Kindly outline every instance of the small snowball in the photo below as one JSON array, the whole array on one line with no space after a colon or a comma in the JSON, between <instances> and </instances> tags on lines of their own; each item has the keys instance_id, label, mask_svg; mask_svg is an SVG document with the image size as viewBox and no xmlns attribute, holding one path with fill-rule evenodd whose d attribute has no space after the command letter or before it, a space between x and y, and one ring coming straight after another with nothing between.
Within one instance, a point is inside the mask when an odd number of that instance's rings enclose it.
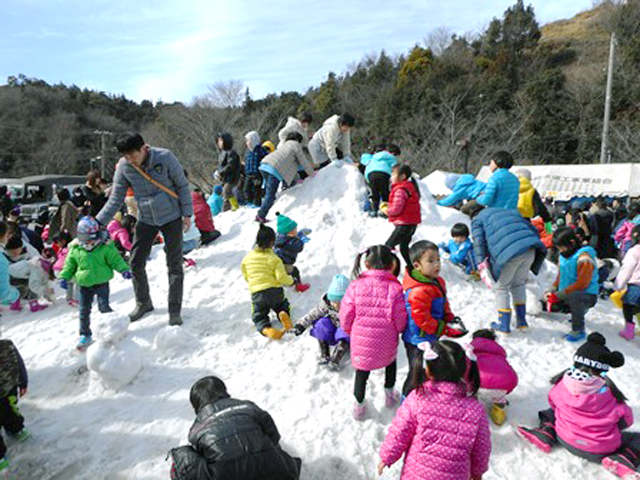
<instances>
[{"instance_id":1,"label":"small snowball","mask_svg":"<svg viewBox=\"0 0 640 480\"><path fill-rule=\"evenodd\" d=\"M92 315L91 322L91 326L94 340L112 343L117 343L124 339L127 333L130 323L129 318L125 315L115 312L99 314Z\"/></svg>"},{"instance_id":2,"label":"small snowball","mask_svg":"<svg viewBox=\"0 0 640 480\"><path fill-rule=\"evenodd\" d=\"M90 371L95 373L101 382L105 387L117 390L132 382L142 368L142 357L139 346L129 338L115 345L99 341L91 345L87 351L87 365Z\"/></svg>"}]
</instances>

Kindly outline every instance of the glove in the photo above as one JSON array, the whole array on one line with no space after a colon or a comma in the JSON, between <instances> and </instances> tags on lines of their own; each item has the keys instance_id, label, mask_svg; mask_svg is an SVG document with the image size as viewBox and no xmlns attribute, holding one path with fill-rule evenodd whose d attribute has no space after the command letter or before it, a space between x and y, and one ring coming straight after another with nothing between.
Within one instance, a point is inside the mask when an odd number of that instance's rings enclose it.
<instances>
[{"instance_id":1,"label":"glove","mask_svg":"<svg viewBox=\"0 0 640 480\"><path fill-rule=\"evenodd\" d=\"M387 202L382 202L379 207L379 209L383 214L388 215L388 209L389 207Z\"/></svg>"},{"instance_id":2,"label":"glove","mask_svg":"<svg viewBox=\"0 0 640 480\"><path fill-rule=\"evenodd\" d=\"M306 329L303 325L299 324L296 324L294 327L294 333L296 336L300 336Z\"/></svg>"},{"instance_id":3,"label":"glove","mask_svg":"<svg viewBox=\"0 0 640 480\"><path fill-rule=\"evenodd\" d=\"M543 225L545 226L545 230L547 234L552 234L553 232L553 226L551 222L547 222Z\"/></svg>"},{"instance_id":4,"label":"glove","mask_svg":"<svg viewBox=\"0 0 640 480\"><path fill-rule=\"evenodd\" d=\"M61 288L65 290L69 289L68 288L68 283L66 279L62 278L59 283Z\"/></svg>"},{"instance_id":5,"label":"glove","mask_svg":"<svg viewBox=\"0 0 640 480\"><path fill-rule=\"evenodd\" d=\"M310 241L310 238L304 235L299 235L299 237L302 242L306 244L307 243Z\"/></svg>"},{"instance_id":6,"label":"glove","mask_svg":"<svg viewBox=\"0 0 640 480\"><path fill-rule=\"evenodd\" d=\"M304 234L302 235L307 236L312 233L312 230L308 228L304 228L300 230L299 233Z\"/></svg>"},{"instance_id":7,"label":"glove","mask_svg":"<svg viewBox=\"0 0 640 480\"><path fill-rule=\"evenodd\" d=\"M468 332L459 329L454 327L450 327L448 326L444 328L443 332L443 336L445 336L451 338L459 338L467 334Z\"/></svg>"},{"instance_id":8,"label":"glove","mask_svg":"<svg viewBox=\"0 0 640 480\"><path fill-rule=\"evenodd\" d=\"M124 279L129 280L132 278L132 274L131 271L125 271L121 274Z\"/></svg>"}]
</instances>

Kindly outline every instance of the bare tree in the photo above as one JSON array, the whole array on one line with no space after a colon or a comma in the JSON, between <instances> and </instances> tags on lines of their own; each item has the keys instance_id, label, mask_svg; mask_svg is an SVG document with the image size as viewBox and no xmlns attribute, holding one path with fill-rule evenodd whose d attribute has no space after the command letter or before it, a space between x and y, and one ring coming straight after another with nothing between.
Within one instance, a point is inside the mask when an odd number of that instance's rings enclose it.
<instances>
[{"instance_id":1,"label":"bare tree","mask_svg":"<svg viewBox=\"0 0 640 480\"><path fill-rule=\"evenodd\" d=\"M227 81L219 81L208 87L208 92L202 99L202 101L207 102L209 106L219 108L233 108L241 106L244 97L245 87L244 82L240 80L229 80Z\"/></svg>"},{"instance_id":2,"label":"bare tree","mask_svg":"<svg viewBox=\"0 0 640 480\"><path fill-rule=\"evenodd\" d=\"M451 43L452 41L453 32L448 27L440 26L429 32L423 40L425 47L430 49L434 55L438 56L442 54Z\"/></svg>"}]
</instances>

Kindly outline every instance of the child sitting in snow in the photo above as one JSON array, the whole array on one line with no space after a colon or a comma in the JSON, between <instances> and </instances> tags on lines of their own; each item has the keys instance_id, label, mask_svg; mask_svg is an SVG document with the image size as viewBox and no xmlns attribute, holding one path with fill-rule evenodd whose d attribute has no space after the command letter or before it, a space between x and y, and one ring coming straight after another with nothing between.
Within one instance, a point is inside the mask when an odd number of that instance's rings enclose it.
<instances>
[{"instance_id":1,"label":"child sitting in snow","mask_svg":"<svg viewBox=\"0 0 640 480\"><path fill-rule=\"evenodd\" d=\"M420 193L418 185L412 177L412 171L409 165L397 165L392 168L391 177L392 187L390 195L388 208L380 210L388 217L390 222L396 226L385 245L392 249L399 244L401 254L408 269L412 265L409 256L409 247L412 237L421 221L420 202Z\"/></svg>"},{"instance_id":2,"label":"child sitting in snow","mask_svg":"<svg viewBox=\"0 0 640 480\"><path fill-rule=\"evenodd\" d=\"M132 246L133 246L131 241L136 221L135 217L127 214L123 215L121 212L117 212L114 216L113 220L107 225L107 230L109 234L120 254L124 256L131 252Z\"/></svg>"},{"instance_id":3,"label":"child sitting in snow","mask_svg":"<svg viewBox=\"0 0 640 480\"><path fill-rule=\"evenodd\" d=\"M622 266L616 278L614 289L618 292L624 292L622 299L625 328L619 332L620 336L629 341L635 338L635 327L634 318L640 311L640 225L636 225L632 230L631 238L632 240L632 246L625 255Z\"/></svg>"},{"instance_id":4,"label":"child sitting in snow","mask_svg":"<svg viewBox=\"0 0 640 480\"><path fill-rule=\"evenodd\" d=\"M407 315L401 286L397 278L400 262L387 246L376 245L357 255L352 275L355 280L348 287L340 307L340 324L345 333L350 336L351 361L355 371L354 395L356 399L352 416L357 420L363 420L366 413L366 406L364 402L367 381L372 370L385 368L385 403L388 408L396 406L400 396L394 388L397 374L396 359L399 335L403 332L407 324ZM361 263L363 259L366 270L361 273Z\"/></svg>"},{"instance_id":5,"label":"child sitting in snow","mask_svg":"<svg viewBox=\"0 0 640 480\"><path fill-rule=\"evenodd\" d=\"M508 404L506 397L518 385L518 377L515 371L508 362L506 351L496 341L496 334L490 329L481 329L473 333L473 340L471 344L476 359L480 377L480 384L479 397L487 400L490 405L489 415L495 424L501 426L506 420L506 413L505 409Z\"/></svg>"},{"instance_id":6,"label":"child sitting in snow","mask_svg":"<svg viewBox=\"0 0 640 480\"><path fill-rule=\"evenodd\" d=\"M640 463L640 454L638 434L621 433L633 423L632 409L625 403L626 398L606 373L612 368L624 366L624 356L619 352L611 352L606 346L606 339L600 334L596 332L590 334L586 342L575 352L573 367L565 370L550 380L553 386L548 396L550 409L539 412L540 426L536 428L518 427L518 431L523 437L545 453L549 453L556 444L562 445L573 454L590 461L600 463L611 472L621 477L637 471ZM637 478L636 475L624 478Z\"/></svg>"},{"instance_id":7,"label":"child sitting in snow","mask_svg":"<svg viewBox=\"0 0 640 480\"><path fill-rule=\"evenodd\" d=\"M378 474L382 475L384 468L392 465L404 455L404 463L401 479L435 480L450 479L480 480L488 469L491 450L491 436L486 414L482 406L475 397L479 384L478 374L475 362L468 358L461 346L451 341L443 340L433 344L423 343L425 365L416 374L413 390L399 408L380 451L381 460L378 466Z\"/></svg>"},{"instance_id":8,"label":"child sitting in snow","mask_svg":"<svg viewBox=\"0 0 640 480\"><path fill-rule=\"evenodd\" d=\"M554 244L561 255L560 260L558 276L551 290L544 295L549 305L553 305L560 310L567 308L571 314L571 320L572 330L563 337L568 341L573 342L581 341L586 337L585 328L585 315L589 309L595 306L599 289L595 249L589 246L582 246L574 231L566 226L555 231L553 238Z\"/></svg>"},{"instance_id":9,"label":"child sitting in snow","mask_svg":"<svg viewBox=\"0 0 640 480\"><path fill-rule=\"evenodd\" d=\"M435 342L442 336L457 338L467 333L459 318L453 316L446 293L446 282L440 275L440 260L437 246L431 242L423 240L415 243L411 246L409 253L413 268L404 276L403 281L404 296L408 315L407 326L403 333L402 338L405 346L409 367L408 374L403 386L402 394L405 398L410 392L414 373L422 368L422 351L417 346L425 341L431 343Z\"/></svg>"},{"instance_id":10,"label":"child sitting in snow","mask_svg":"<svg viewBox=\"0 0 640 480\"><path fill-rule=\"evenodd\" d=\"M244 279L248 284L252 299L252 319L257 329L262 335L274 339L281 339L285 331L294 328L290 319L290 306L284 292L283 285L289 286L294 284L294 279L286 272L283 262L273 251L276 238L275 232L269 227L261 224L257 235L255 248L243 258L241 268ZM275 311L285 330L280 330L273 328L269 319L269 313L271 309Z\"/></svg>"},{"instance_id":11,"label":"child sitting in snow","mask_svg":"<svg viewBox=\"0 0 640 480\"><path fill-rule=\"evenodd\" d=\"M309 240L306 235L311 231L308 229L304 229L298 232L297 227L297 223L288 217L277 212L277 233L275 245L275 254L283 261L286 272L294 278L294 287L297 292L303 292L309 289L310 285L302 282L298 268L294 266L297 256L304 248L304 244Z\"/></svg>"},{"instance_id":12,"label":"child sitting in snow","mask_svg":"<svg viewBox=\"0 0 640 480\"><path fill-rule=\"evenodd\" d=\"M5 247L8 259L10 264L8 270L13 283L17 285L22 298L28 299L30 311L35 312L46 309L49 305L39 303L38 299L43 297L50 301L52 300L53 292L50 283L50 267L53 265L50 259L43 257L32 247L25 245L22 239L19 235L13 235L7 241ZM20 311L22 308L19 300L11 306L12 310Z\"/></svg>"},{"instance_id":13,"label":"child sitting in snow","mask_svg":"<svg viewBox=\"0 0 640 480\"><path fill-rule=\"evenodd\" d=\"M24 419L17 406L18 398L27 394L28 377L24 362L18 350L11 340L5 339L0 339L0 380L0 427L4 428L6 432L19 441L24 441L31 435L24 427ZM9 468L9 460L5 457L7 448L0 434L0 472Z\"/></svg>"},{"instance_id":14,"label":"child sitting in snow","mask_svg":"<svg viewBox=\"0 0 640 480\"><path fill-rule=\"evenodd\" d=\"M211 211L212 216L218 215L222 210L224 200L222 196L223 191L223 187L221 185L217 185L213 187L213 192L206 201L209 206Z\"/></svg>"},{"instance_id":15,"label":"child sitting in snow","mask_svg":"<svg viewBox=\"0 0 640 480\"><path fill-rule=\"evenodd\" d=\"M349 284L348 277L337 273L333 278L329 287L320 304L300 319L294 327L296 336L301 335L308 327L313 326L310 334L318 340L321 354L319 364L326 364L329 369L335 371L339 371L342 358L349 348L349 337L340 326L339 312L340 304ZM330 352L330 347L336 345L332 355Z\"/></svg>"},{"instance_id":16,"label":"child sitting in snow","mask_svg":"<svg viewBox=\"0 0 640 480\"><path fill-rule=\"evenodd\" d=\"M92 333L90 327L90 317L94 294L97 298L99 311L103 313L112 311L109 302L109 282L113 277L113 270L120 272L125 279L131 279L131 273L128 265L120 255L112 242L105 243L100 231L99 223L92 217L86 216L81 219L78 225L78 233L77 240L71 243L63 268L60 274L60 286L64 289L68 288L68 282L72 280L79 286L80 315L80 338L76 347L80 351L84 351L92 342Z\"/></svg>"},{"instance_id":17,"label":"child sitting in snow","mask_svg":"<svg viewBox=\"0 0 640 480\"><path fill-rule=\"evenodd\" d=\"M172 449L170 453L172 457L171 480L203 480L208 479L241 480L297 480L300 474L301 460L291 456L282 449L279 444L281 437L271 416L249 401L238 400L230 397L224 383L214 375L199 379L192 387L190 393L190 402L196 414L196 418L189 432L189 441L191 445Z\"/></svg>"},{"instance_id":18,"label":"child sitting in snow","mask_svg":"<svg viewBox=\"0 0 640 480\"><path fill-rule=\"evenodd\" d=\"M56 260L53 266L53 272L55 277L59 278L59 275L64 266L71 242L73 240L69 232L65 231L62 231L53 238L53 247L58 249ZM78 302L75 293L75 284L70 281L66 283L68 287L66 291L66 300L69 305L73 307L77 306Z\"/></svg>"},{"instance_id":19,"label":"child sitting in snow","mask_svg":"<svg viewBox=\"0 0 640 480\"><path fill-rule=\"evenodd\" d=\"M472 274L478 270L472 243L470 239L470 234L468 226L462 223L456 223L451 230L451 235L452 239L447 242L443 242L439 244L439 248L450 255L449 258L450 262L464 269L467 274Z\"/></svg>"},{"instance_id":20,"label":"child sitting in snow","mask_svg":"<svg viewBox=\"0 0 640 480\"><path fill-rule=\"evenodd\" d=\"M20 294L17 288L11 285L9 273L9 261L6 254L4 252L4 245L7 243L9 234L6 222L0 222L0 302L5 305L12 305L12 308L16 303L19 307Z\"/></svg>"}]
</instances>

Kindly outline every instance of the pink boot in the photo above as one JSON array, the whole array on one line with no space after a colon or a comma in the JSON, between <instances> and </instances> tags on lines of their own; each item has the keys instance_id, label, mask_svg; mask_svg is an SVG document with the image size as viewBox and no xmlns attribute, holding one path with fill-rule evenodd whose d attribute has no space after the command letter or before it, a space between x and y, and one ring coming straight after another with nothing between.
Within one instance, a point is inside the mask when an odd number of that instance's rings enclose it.
<instances>
[{"instance_id":1,"label":"pink boot","mask_svg":"<svg viewBox=\"0 0 640 480\"><path fill-rule=\"evenodd\" d=\"M20 312L22 309L20 298L18 298L15 302L10 305L9 310L14 311Z\"/></svg>"},{"instance_id":2,"label":"pink boot","mask_svg":"<svg viewBox=\"0 0 640 480\"><path fill-rule=\"evenodd\" d=\"M633 340L635 336L635 324L631 322L629 322L625 324L625 328L621 331L619 333L620 336L626 340L629 341Z\"/></svg>"},{"instance_id":3,"label":"pink boot","mask_svg":"<svg viewBox=\"0 0 640 480\"><path fill-rule=\"evenodd\" d=\"M363 401L363 403L362 404L357 402L354 405L353 414L353 418L358 421L362 421L364 418L366 414L366 406Z\"/></svg>"},{"instance_id":4,"label":"pink boot","mask_svg":"<svg viewBox=\"0 0 640 480\"><path fill-rule=\"evenodd\" d=\"M39 304L38 300L30 300L29 303L30 310L31 312L35 312L46 309L49 305L43 305Z\"/></svg>"},{"instance_id":5,"label":"pink boot","mask_svg":"<svg viewBox=\"0 0 640 480\"><path fill-rule=\"evenodd\" d=\"M392 408L397 406L399 402L400 396L399 392L393 389L385 389L385 406L388 408Z\"/></svg>"}]
</instances>

